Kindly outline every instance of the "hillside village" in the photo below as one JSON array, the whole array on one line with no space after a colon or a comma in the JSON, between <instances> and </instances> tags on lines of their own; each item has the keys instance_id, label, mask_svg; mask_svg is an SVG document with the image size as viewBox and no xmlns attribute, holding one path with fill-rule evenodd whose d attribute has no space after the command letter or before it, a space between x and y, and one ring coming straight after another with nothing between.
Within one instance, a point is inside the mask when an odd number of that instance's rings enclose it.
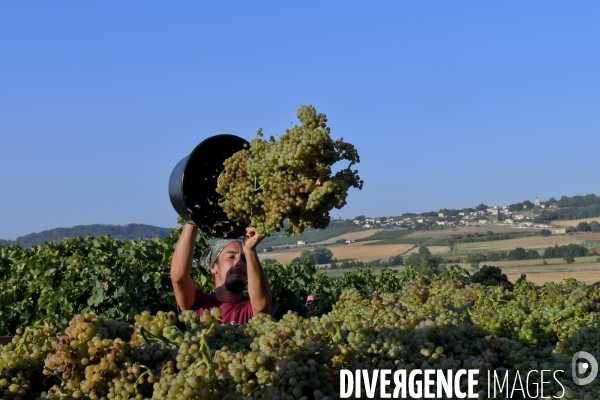
<instances>
[{"instance_id":1,"label":"hillside village","mask_svg":"<svg viewBox=\"0 0 600 400\"><path fill-rule=\"evenodd\" d=\"M422 228L429 226L487 226L495 225L516 228L534 228L547 229L553 234L565 234L567 229L534 222L535 216L540 210L548 208L557 208L555 204L540 203L536 197L534 204L527 201L520 203L523 208L519 211L510 211L516 207L507 205L486 207L482 205L470 210L441 210L435 214L431 212L407 217L371 218L354 219L352 223L358 227L367 228L387 227Z\"/></svg>"},{"instance_id":2,"label":"hillside village","mask_svg":"<svg viewBox=\"0 0 600 400\"><path fill-rule=\"evenodd\" d=\"M536 198L534 202L526 200L517 204L487 206L483 204L475 207L457 210L453 209L442 209L438 211L425 212L420 214L408 213L398 216L373 218L362 215L352 220L339 220L337 224L354 226L356 231L379 229L383 230L406 229L417 231L443 230L464 227L479 227L488 229L495 227L533 229L545 230L548 235L565 235L568 229L563 226L554 226L535 219L544 211L555 210L559 208L559 202L552 198L548 201L541 202ZM265 243L261 251L267 252L276 250L313 245L317 241L309 234L296 241L291 238ZM355 241L344 239L342 244L351 244Z\"/></svg>"}]
</instances>

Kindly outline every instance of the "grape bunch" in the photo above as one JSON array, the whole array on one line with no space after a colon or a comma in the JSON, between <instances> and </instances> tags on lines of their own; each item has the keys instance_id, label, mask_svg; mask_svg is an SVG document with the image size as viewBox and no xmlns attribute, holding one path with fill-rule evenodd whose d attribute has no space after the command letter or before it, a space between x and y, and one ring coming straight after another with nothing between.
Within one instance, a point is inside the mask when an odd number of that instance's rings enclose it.
<instances>
[{"instance_id":1,"label":"grape bunch","mask_svg":"<svg viewBox=\"0 0 600 400\"><path fill-rule=\"evenodd\" d=\"M40 325L38 326L31 326L24 329L19 328L11 343L4 346L0 346L0 399L14 399L25 398L32 395L31 387L33 383L31 378L33 371L39 370L43 367L46 354L51 350L50 340L56 332L55 326L46 325Z\"/></svg>"},{"instance_id":2,"label":"grape bunch","mask_svg":"<svg viewBox=\"0 0 600 400\"><path fill-rule=\"evenodd\" d=\"M346 203L349 187L362 189L363 183L356 170L350 168L361 160L354 146L340 139L333 141L330 136L330 128L326 126L327 119L325 115L317 112L313 106L303 106L296 112L302 126L295 126L287 131L277 141L272 135L268 141L261 139L263 135L262 130L258 131L257 136L246 149L239 151L224 162L225 169L218 178L217 191L222 197L219 203L230 219L255 227L263 234L268 235L283 228L285 219L289 225L284 229L288 235L300 234L308 227L324 229L330 222L330 211L334 208L342 208ZM349 161L349 165L334 174L331 168L336 162L343 160Z\"/></svg>"},{"instance_id":3,"label":"grape bunch","mask_svg":"<svg viewBox=\"0 0 600 400\"><path fill-rule=\"evenodd\" d=\"M152 348L153 354L135 358L141 351L127 343L131 340L134 329L130 324L105 318L90 313L83 315L77 315L69 324L63 333L59 333L51 341L52 350L46 355L43 374L49 377L56 377L60 381L42 394L48 398L58 398L68 393L74 398L84 398L97 399L105 397L113 399L143 398L143 394L149 390L154 376L147 367L139 363L139 358L153 362L160 359L156 354L156 350Z\"/></svg>"}]
</instances>

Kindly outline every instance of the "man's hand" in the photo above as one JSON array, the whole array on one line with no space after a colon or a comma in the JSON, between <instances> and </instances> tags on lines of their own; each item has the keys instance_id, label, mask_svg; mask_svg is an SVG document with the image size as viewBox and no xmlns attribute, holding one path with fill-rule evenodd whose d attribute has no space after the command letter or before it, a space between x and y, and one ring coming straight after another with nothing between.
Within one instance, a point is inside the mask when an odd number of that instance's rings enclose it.
<instances>
[{"instance_id":1,"label":"man's hand","mask_svg":"<svg viewBox=\"0 0 600 400\"><path fill-rule=\"evenodd\" d=\"M245 251L255 251L256 247L264 237L260 232L258 232L256 228L252 227L246 227L246 234L243 246Z\"/></svg>"}]
</instances>

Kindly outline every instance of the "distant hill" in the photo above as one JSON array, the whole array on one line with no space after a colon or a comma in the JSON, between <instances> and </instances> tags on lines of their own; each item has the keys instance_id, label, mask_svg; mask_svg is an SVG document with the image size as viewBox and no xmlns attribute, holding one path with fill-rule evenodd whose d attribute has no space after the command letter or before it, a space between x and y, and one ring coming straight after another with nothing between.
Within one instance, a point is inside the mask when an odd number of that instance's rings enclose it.
<instances>
[{"instance_id":1,"label":"distant hill","mask_svg":"<svg viewBox=\"0 0 600 400\"><path fill-rule=\"evenodd\" d=\"M142 224L114 225L92 224L94 225L78 225L71 228L57 228L27 235L19 237L13 241L0 239L0 246L12 244L27 248L33 245L53 241L60 241L65 237L71 240L79 235L83 237L90 235L94 237L98 237L107 234L114 238L122 240L135 240L141 238L151 238L155 237L162 238L169 236L171 229Z\"/></svg>"}]
</instances>

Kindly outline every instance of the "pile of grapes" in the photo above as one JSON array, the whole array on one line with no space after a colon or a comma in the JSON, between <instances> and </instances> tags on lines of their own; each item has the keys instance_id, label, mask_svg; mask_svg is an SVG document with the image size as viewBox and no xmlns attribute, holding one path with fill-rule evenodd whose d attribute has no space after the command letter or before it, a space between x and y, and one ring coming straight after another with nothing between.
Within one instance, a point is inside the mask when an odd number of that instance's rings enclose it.
<instances>
[{"instance_id":1,"label":"pile of grapes","mask_svg":"<svg viewBox=\"0 0 600 400\"><path fill-rule=\"evenodd\" d=\"M417 277L395 293L375 293L365 298L355 289L345 291L330 313L306 320L290 312L277 321L262 313L245 325L219 325L220 309L200 316L192 311L137 315L133 324L106 319L93 314L77 315L62 333L51 326L32 326L16 335L12 343L0 348L0 399L129 399L333 399L339 397L340 369L439 369L444 370L479 369L479 398L487 398L487 372L508 373L511 383L519 371L523 378L529 370L562 370L559 381L545 382L544 396L563 396L569 399L600 399L599 379L586 386L575 386L571 372L571 358L576 351L586 351L600 359L600 332L598 328L600 289L573 280L537 287L522 279L509 289L505 286L486 286L459 279L431 282ZM529 378L529 394L534 393L539 382ZM512 398L520 398L521 392L517 391Z\"/></svg>"},{"instance_id":2,"label":"pile of grapes","mask_svg":"<svg viewBox=\"0 0 600 400\"><path fill-rule=\"evenodd\" d=\"M230 219L255 227L262 233L266 235L284 228L284 219L289 225L285 230L288 235L301 234L307 227L326 228L330 221L329 212L334 208L340 208L345 205L349 187L362 188L363 182L358 175L358 171L351 169L352 165L360 161L358 153L353 145L342 140L332 141L325 114L317 113L313 106L303 106L298 110L297 115L302 124L289 130L277 140L272 135L268 141L262 139L262 130L258 131L257 138L250 143L249 147L236 153L224 163L225 168L218 179L217 191L223 198L218 202ZM341 160L348 160L350 165L332 175L332 165Z\"/></svg>"}]
</instances>

